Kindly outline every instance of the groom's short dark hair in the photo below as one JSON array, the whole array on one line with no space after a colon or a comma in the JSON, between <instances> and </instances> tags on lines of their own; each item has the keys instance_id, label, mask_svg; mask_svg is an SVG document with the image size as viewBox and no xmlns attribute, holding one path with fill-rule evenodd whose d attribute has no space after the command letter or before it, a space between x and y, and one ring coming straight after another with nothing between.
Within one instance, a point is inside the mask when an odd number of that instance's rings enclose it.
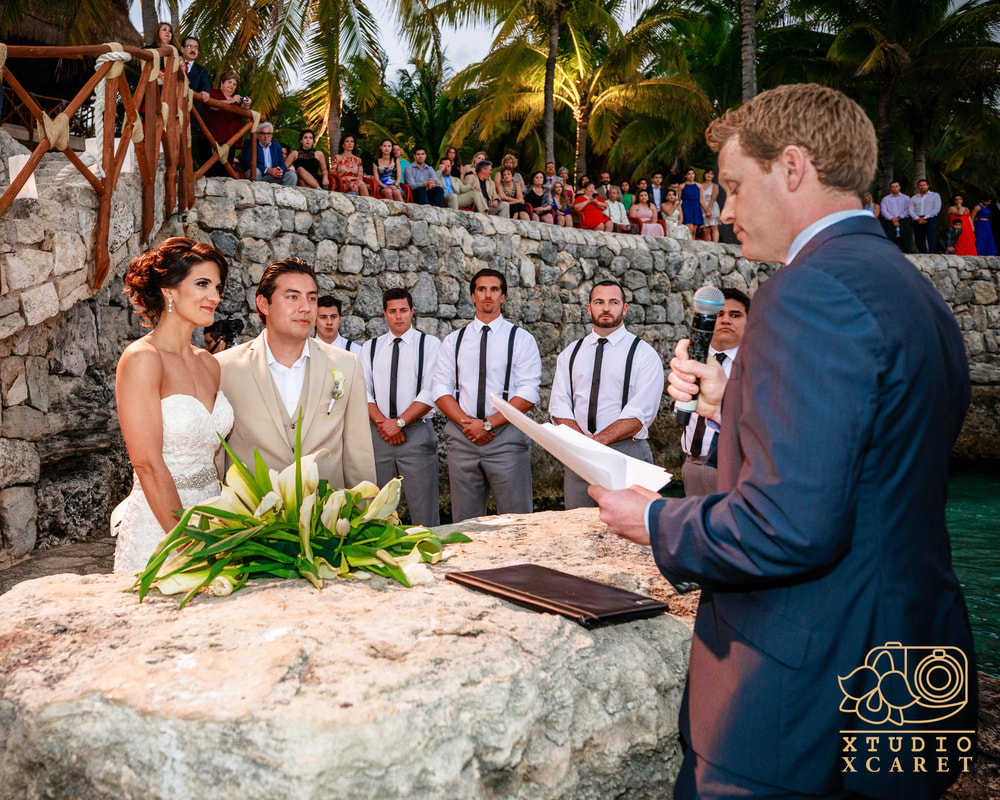
<instances>
[{"instance_id":1,"label":"groom's short dark hair","mask_svg":"<svg viewBox=\"0 0 1000 800\"><path fill-rule=\"evenodd\" d=\"M309 275L318 286L314 270L310 265L300 259L294 257L290 257L275 262L266 268L259 282L256 293L258 297L263 296L269 304L275 289L277 280L281 275L295 273ZM258 315L262 324L266 325L266 316L258 310Z\"/></svg>"}]
</instances>

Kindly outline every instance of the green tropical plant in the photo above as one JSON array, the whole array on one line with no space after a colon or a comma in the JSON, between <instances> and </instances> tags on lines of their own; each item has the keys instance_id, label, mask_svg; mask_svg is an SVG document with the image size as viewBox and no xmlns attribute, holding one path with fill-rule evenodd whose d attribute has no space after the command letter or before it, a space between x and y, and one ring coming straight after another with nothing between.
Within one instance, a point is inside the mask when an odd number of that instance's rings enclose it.
<instances>
[{"instance_id":1,"label":"green tropical plant","mask_svg":"<svg viewBox=\"0 0 1000 800\"><path fill-rule=\"evenodd\" d=\"M472 103L472 94L468 92L449 93L444 90L448 77L447 66L443 72L435 60L426 61L414 60L412 70L399 70L394 85L382 91L378 111L361 124L361 132L375 140L388 138L399 144L411 156L415 147L422 147L427 150L428 162L435 166L451 144L461 147L462 138L452 140L449 136L453 123Z\"/></svg>"},{"instance_id":2,"label":"green tropical plant","mask_svg":"<svg viewBox=\"0 0 1000 800\"><path fill-rule=\"evenodd\" d=\"M792 4L801 14L808 14L834 34L828 57L852 76L855 90L872 90L877 96L877 131L879 139L879 184L885 192L894 176L894 150L898 125L906 123L902 101L919 103L916 119L926 119L944 103L960 104L975 96L981 104L995 98L1000 82L1000 45L996 40L1000 18L999 0L972 0L956 5L946 0L924 0L915 3L902 0L811 0ZM926 133L919 132L917 138L922 141ZM924 170L921 163L915 169Z\"/></svg>"},{"instance_id":3,"label":"green tropical plant","mask_svg":"<svg viewBox=\"0 0 1000 800\"><path fill-rule=\"evenodd\" d=\"M221 0L217 2L192 4L184 16L185 27L197 32L204 50L214 53L214 59L226 69L248 65L252 71L248 93L254 97L254 107L266 112L275 107L284 88L302 65L307 84L305 91L307 117L322 131L328 132L331 150L337 152L340 141L340 122L343 111L344 87L350 80L348 73L352 71L362 76L354 84L370 88L355 99L370 109L377 93L384 57L379 44L377 23L363 0L257 0L249 5L243 0Z\"/></svg>"},{"instance_id":4,"label":"green tropical plant","mask_svg":"<svg viewBox=\"0 0 1000 800\"><path fill-rule=\"evenodd\" d=\"M706 96L688 75L677 72L664 76L650 75L650 67L670 44L661 40L662 20L644 14L632 29L623 33L616 20L623 8L620 0L607 0L596 14L591 8L565 23L565 45L556 64L554 95L556 104L572 112L576 129L576 176L586 174L588 142L599 153L607 153L634 117L657 121L663 136L673 125L703 127L710 117L711 109ZM501 121L521 120L519 140L532 134L544 112L544 80L547 52L529 39L520 39L494 49L483 62L469 66L453 83L456 88L475 86L480 90L480 102L454 124L453 137L462 138L475 130L481 141L487 141Z\"/></svg>"}]
</instances>

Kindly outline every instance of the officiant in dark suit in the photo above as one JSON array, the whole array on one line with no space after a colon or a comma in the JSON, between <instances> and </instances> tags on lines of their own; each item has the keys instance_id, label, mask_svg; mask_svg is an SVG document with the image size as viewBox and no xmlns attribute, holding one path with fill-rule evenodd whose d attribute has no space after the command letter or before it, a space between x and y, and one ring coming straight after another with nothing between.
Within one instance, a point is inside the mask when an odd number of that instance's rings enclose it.
<instances>
[{"instance_id":1,"label":"officiant in dark suit","mask_svg":"<svg viewBox=\"0 0 1000 800\"><path fill-rule=\"evenodd\" d=\"M682 592L701 586L680 725L686 750L674 797L937 798L973 757L977 712L975 660L966 606L952 567L945 517L948 461L971 395L963 340L953 314L933 287L885 237L877 221L862 211L858 197L874 176L877 148L873 126L859 105L831 88L801 83L765 92L711 124L705 138L719 155L720 179L728 194L722 220L732 223L747 258L787 264L760 287L727 384L722 369L688 360L684 341L671 363L670 392L677 399L699 396L697 412L719 426L718 493L670 500L632 490L591 489L611 530L638 543L650 543L659 569Z\"/></svg>"}]
</instances>

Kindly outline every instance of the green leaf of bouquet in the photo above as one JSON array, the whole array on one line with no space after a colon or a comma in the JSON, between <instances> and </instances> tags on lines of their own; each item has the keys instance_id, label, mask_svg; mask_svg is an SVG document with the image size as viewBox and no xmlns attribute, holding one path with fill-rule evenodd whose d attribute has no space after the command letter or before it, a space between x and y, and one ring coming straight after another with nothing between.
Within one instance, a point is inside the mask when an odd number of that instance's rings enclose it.
<instances>
[{"instance_id":1,"label":"green leaf of bouquet","mask_svg":"<svg viewBox=\"0 0 1000 800\"><path fill-rule=\"evenodd\" d=\"M466 535L460 532L455 531L438 538L442 544L451 544L467 542L473 541Z\"/></svg>"},{"instance_id":2,"label":"green leaf of bouquet","mask_svg":"<svg viewBox=\"0 0 1000 800\"><path fill-rule=\"evenodd\" d=\"M206 578L197 586L190 591L183 597L178 606L178 610L181 610L187 603L193 597L203 588L209 585L227 566L227 562L218 561L212 565Z\"/></svg>"},{"instance_id":3,"label":"green leaf of bouquet","mask_svg":"<svg viewBox=\"0 0 1000 800\"><path fill-rule=\"evenodd\" d=\"M322 590L323 580L318 571L317 566L301 556L296 562L296 566L300 575L304 578L312 583L318 590Z\"/></svg>"},{"instance_id":4,"label":"green leaf of bouquet","mask_svg":"<svg viewBox=\"0 0 1000 800\"><path fill-rule=\"evenodd\" d=\"M201 550L198 554L206 558L217 555L226 551L234 549L241 544L257 535L263 526L256 526L245 530L236 532L213 544Z\"/></svg>"},{"instance_id":5,"label":"green leaf of bouquet","mask_svg":"<svg viewBox=\"0 0 1000 800\"><path fill-rule=\"evenodd\" d=\"M243 461L238 458L232 450L226 440L221 435L217 434L232 462L248 484L253 485L256 483L255 478Z\"/></svg>"}]
</instances>

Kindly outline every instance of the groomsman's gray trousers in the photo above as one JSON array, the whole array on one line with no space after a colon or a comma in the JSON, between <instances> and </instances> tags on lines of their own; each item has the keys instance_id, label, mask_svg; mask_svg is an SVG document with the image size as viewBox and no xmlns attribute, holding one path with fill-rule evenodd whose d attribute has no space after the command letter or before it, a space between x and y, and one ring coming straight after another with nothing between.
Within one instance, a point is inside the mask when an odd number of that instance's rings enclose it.
<instances>
[{"instance_id":1,"label":"groomsman's gray trousers","mask_svg":"<svg viewBox=\"0 0 1000 800\"><path fill-rule=\"evenodd\" d=\"M487 514L488 495L492 489L498 513L530 513L534 509L530 466L530 439L509 423L499 427L493 440L482 446L476 445L466 439L460 426L449 420L444 429L448 463L453 522Z\"/></svg>"},{"instance_id":2,"label":"groomsman's gray trousers","mask_svg":"<svg viewBox=\"0 0 1000 800\"><path fill-rule=\"evenodd\" d=\"M382 486L393 478L402 476L402 492L407 504L411 523L431 527L440 525L439 506L439 469L437 455L437 437L431 422L416 421L403 429L406 440L397 446L390 445L381 438L375 425L371 423L371 431L378 485Z\"/></svg>"},{"instance_id":3,"label":"groomsman's gray trousers","mask_svg":"<svg viewBox=\"0 0 1000 800\"><path fill-rule=\"evenodd\" d=\"M564 490L565 508L594 507L598 505L587 493L588 485L584 480L570 470L564 469ZM638 439L628 438L608 445L613 449L648 463L653 463L652 453L647 439Z\"/></svg>"}]
</instances>

